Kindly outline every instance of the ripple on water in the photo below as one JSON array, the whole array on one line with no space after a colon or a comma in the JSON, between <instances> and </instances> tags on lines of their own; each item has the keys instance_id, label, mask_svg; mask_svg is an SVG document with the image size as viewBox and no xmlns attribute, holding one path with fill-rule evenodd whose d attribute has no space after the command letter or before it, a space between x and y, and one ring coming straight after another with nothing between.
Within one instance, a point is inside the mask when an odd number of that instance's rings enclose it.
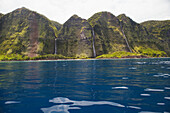
<instances>
[{"instance_id":1,"label":"ripple on water","mask_svg":"<svg viewBox=\"0 0 170 113\"><path fill-rule=\"evenodd\" d=\"M100 105L105 105L103 104L110 105L120 107L124 107L126 106L117 103L106 101L86 101L82 100L84 101L79 101L71 100L67 98L63 97L59 97L55 98L51 99L53 100L49 100L49 102L58 103L59 104L68 103L72 103L71 106L75 106L73 105L78 106L85 106Z\"/></svg>"},{"instance_id":2,"label":"ripple on water","mask_svg":"<svg viewBox=\"0 0 170 113\"><path fill-rule=\"evenodd\" d=\"M170 64L170 61L161 61L158 63L163 64Z\"/></svg>"},{"instance_id":3,"label":"ripple on water","mask_svg":"<svg viewBox=\"0 0 170 113\"><path fill-rule=\"evenodd\" d=\"M161 77L168 78L170 75L168 74L159 73L156 75L152 75L155 77Z\"/></svg>"},{"instance_id":4,"label":"ripple on water","mask_svg":"<svg viewBox=\"0 0 170 113\"><path fill-rule=\"evenodd\" d=\"M138 68L136 67L131 67L128 69L132 70L136 70Z\"/></svg>"},{"instance_id":5,"label":"ripple on water","mask_svg":"<svg viewBox=\"0 0 170 113\"><path fill-rule=\"evenodd\" d=\"M122 77L123 80L130 79L127 77Z\"/></svg>"},{"instance_id":6,"label":"ripple on water","mask_svg":"<svg viewBox=\"0 0 170 113\"><path fill-rule=\"evenodd\" d=\"M164 89L170 90L170 87L164 87Z\"/></svg>"},{"instance_id":7,"label":"ripple on water","mask_svg":"<svg viewBox=\"0 0 170 113\"><path fill-rule=\"evenodd\" d=\"M157 105L158 105L162 106L166 104L164 103L157 103Z\"/></svg>"},{"instance_id":8,"label":"ripple on water","mask_svg":"<svg viewBox=\"0 0 170 113\"><path fill-rule=\"evenodd\" d=\"M151 62L150 64L156 65L161 64L170 64L170 61L161 61L159 62Z\"/></svg>"},{"instance_id":9,"label":"ripple on water","mask_svg":"<svg viewBox=\"0 0 170 113\"><path fill-rule=\"evenodd\" d=\"M47 108L41 108L41 110L45 113L54 113L52 112L57 113L70 113L69 110L72 109L82 109L79 107L70 107L70 105L57 105Z\"/></svg>"},{"instance_id":10,"label":"ripple on water","mask_svg":"<svg viewBox=\"0 0 170 113\"><path fill-rule=\"evenodd\" d=\"M166 99L170 100L170 97L164 97L164 99Z\"/></svg>"},{"instance_id":11,"label":"ripple on water","mask_svg":"<svg viewBox=\"0 0 170 113\"><path fill-rule=\"evenodd\" d=\"M150 94L139 94L142 96L150 96Z\"/></svg>"},{"instance_id":12,"label":"ripple on water","mask_svg":"<svg viewBox=\"0 0 170 113\"><path fill-rule=\"evenodd\" d=\"M146 64L146 62L136 62L136 64L143 65L141 64Z\"/></svg>"},{"instance_id":13,"label":"ripple on water","mask_svg":"<svg viewBox=\"0 0 170 113\"><path fill-rule=\"evenodd\" d=\"M69 113L69 111L67 110L72 109L80 109L82 108L76 106L86 106L101 105L109 105L119 107L125 107L124 105L117 103L106 101L86 101L82 100L82 101L71 100L67 98L63 97L56 97L58 98L54 98L48 101L50 102L58 104L62 104L61 105L57 105L47 108L41 108L41 110L45 113L51 113L52 111L56 112Z\"/></svg>"},{"instance_id":14,"label":"ripple on water","mask_svg":"<svg viewBox=\"0 0 170 113\"><path fill-rule=\"evenodd\" d=\"M144 91L148 91L155 92L163 92L165 90L161 89L153 89L147 88L145 89L144 90Z\"/></svg>"},{"instance_id":15,"label":"ripple on water","mask_svg":"<svg viewBox=\"0 0 170 113\"><path fill-rule=\"evenodd\" d=\"M6 101L5 104L15 104L20 103L20 101Z\"/></svg>"},{"instance_id":16,"label":"ripple on water","mask_svg":"<svg viewBox=\"0 0 170 113\"><path fill-rule=\"evenodd\" d=\"M138 113L160 113L162 112L158 112L146 111L142 111Z\"/></svg>"},{"instance_id":17,"label":"ripple on water","mask_svg":"<svg viewBox=\"0 0 170 113\"><path fill-rule=\"evenodd\" d=\"M127 89L129 88L125 86L122 86L118 87L112 87L112 89Z\"/></svg>"},{"instance_id":18,"label":"ripple on water","mask_svg":"<svg viewBox=\"0 0 170 113\"><path fill-rule=\"evenodd\" d=\"M169 70L170 70L170 67L165 68Z\"/></svg>"},{"instance_id":19,"label":"ripple on water","mask_svg":"<svg viewBox=\"0 0 170 113\"><path fill-rule=\"evenodd\" d=\"M140 107L132 106L127 106L127 108L139 109L142 109Z\"/></svg>"}]
</instances>

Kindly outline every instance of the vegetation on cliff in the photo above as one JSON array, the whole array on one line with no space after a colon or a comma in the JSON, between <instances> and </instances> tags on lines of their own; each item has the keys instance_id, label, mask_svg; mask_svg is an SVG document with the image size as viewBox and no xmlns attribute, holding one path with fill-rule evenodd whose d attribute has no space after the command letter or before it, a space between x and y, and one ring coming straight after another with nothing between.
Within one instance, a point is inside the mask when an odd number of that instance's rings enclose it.
<instances>
[{"instance_id":1,"label":"vegetation on cliff","mask_svg":"<svg viewBox=\"0 0 170 113\"><path fill-rule=\"evenodd\" d=\"M57 54L61 54L65 56L72 57L93 57L92 48L92 33L91 29L92 29L90 25L87 21L87 20L81 18L76 15L73 15L72 17L65 22L60 30L60 31L58 35L57 42Z\"/></svg>"},{"instance_id":2,"label":"vegetation on cliff","mask_svg":"<svg viewBox=\"0 0 170 113\"><path fill-rule=\"evenodd\" d=\"M146 27L152 38L152 42L153 40L157 45L158 49L164 51L168 54L169 57L170 55L170 20L165 20L167 21L149 21L141 23L141 26L142 24L145 28Z\"/></svg>"},{"instance_id":3,"label":"vegetation on cliff","mask_svg":"<svg viewBox=\"0 0 170 113\"><path fill-rule=\"evenodd\" d=\"M140 47L135 49L138 51L133 53L129 52L121 51L114 52L110 54L105 54L95 57L98 58L142 58L157 57L167 57L167 55L164 51L154 50L150 48L146 48Z\"/></svg>"},{"instance_id":4,"label":"vegetation on cliff","mask_svg":"<svg viewBox=\"0 0 170 113\"><path fill-rule=\"evenodd\" d=\"M51 21L44 16L37 13L33 11L31 11L25 8L19 8L12 12L5 15L1 18L0 19L0 54L17 54L26 55L32 57L36 56L39 54L45 54L54 53L54 43L54 39L56 36L58 31Z\"/></svg>"},{"instance_id":5,"label":"vegetation on cliff","mask_svg":"<svg viewBox=\"0 0 170 113\"><path fill-rule=\"evenodd\" d=\"M117 51L128 51L128 49L124 38L120 27L120 21L114 15L109 12L100 12L95 14L87 20L93 27L95 36L95 47L97 56L99 55L111 53Z\"/></svg>"},{"instance_id":6,"label":"vegetation on cliff","mask_svg":"<svg viewBox=\"0 0 170 113\"><path fill-rule=\"evenodd\" d=\"M52 21L42 15L30 10L23 7L15 10L5 15L0 13L0 60L24 60L37 59L58 59L81 58L93 58L97 56L97 58L122 58L131 56L134 57L165 57L170 56L170 20L162 21L149 21L141 23L137 23L130 18L123 14L115 16L109 12L100 12L95 14L87 20L75 15L71 16L62 26L59 22Z\"/></svg>"},{"instance_id":7,"label":"vegetation on cliff","mask_svg":"<svg viewBox=\"0 0 170 113\"><path fill-rule=\"evenodd\" d=\"M5 15L1 13L0 14L0 18Z\"/></svg>"}]
</instances>

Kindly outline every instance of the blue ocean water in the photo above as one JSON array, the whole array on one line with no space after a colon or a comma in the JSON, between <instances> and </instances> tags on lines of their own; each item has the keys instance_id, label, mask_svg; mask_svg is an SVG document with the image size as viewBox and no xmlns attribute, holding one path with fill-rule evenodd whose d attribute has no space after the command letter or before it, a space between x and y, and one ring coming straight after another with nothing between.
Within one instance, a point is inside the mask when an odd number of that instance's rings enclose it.
<instances>
[{"instance_id":1,"label":"blue ocean water","mask_svg":"<svg viewBox=\"0 0 170 113\"><path fill-rule=\"evenodd\" d=\"M0 113L170 113L170 58L161 58L159 59L130 59L108 60L76 60L50 61L16 62L0 62Z\"/></svg>"}]
</instances>

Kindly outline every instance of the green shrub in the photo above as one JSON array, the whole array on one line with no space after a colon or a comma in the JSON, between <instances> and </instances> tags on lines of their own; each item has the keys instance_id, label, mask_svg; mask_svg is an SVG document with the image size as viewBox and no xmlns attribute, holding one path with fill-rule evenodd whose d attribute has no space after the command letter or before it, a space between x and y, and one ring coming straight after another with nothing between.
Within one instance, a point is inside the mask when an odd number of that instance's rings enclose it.
<instances>
[{"instance_id":1,"label":"green shrub","mask_svg":"<svg viewBox=\"0 0 170 113\"><path fill-rule=\"evenodd\" d=\"M134 48L136 52L141 54L144 55L152 57L167 57L167 54L163 51L158 50L154 50L150 48L140 47L136 47Z\"/></svg>"},{"instance_id":2,"label":"green shrub","mask_svg":"<svg viewBox=\"0 0 170 113\"><path fill-rule=\"evenodd\" d=\"M122 51L117 51L119 52L115 52L110 54L105 54L95 57L98 58L120 58L130 56L138 56L142 55L137 53L133 53Z\"/></svg>"}]
</instances>

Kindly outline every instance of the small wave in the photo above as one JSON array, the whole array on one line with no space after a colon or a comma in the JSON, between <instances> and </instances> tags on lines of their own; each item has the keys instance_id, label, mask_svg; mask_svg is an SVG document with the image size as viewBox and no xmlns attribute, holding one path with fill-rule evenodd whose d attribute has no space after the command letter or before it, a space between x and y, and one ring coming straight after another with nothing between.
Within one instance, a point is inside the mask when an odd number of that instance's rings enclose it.
<instances>
[{"instance_id":1,"label":"small wave","mask_svg":"<svg viewBox=\"0 0 170 113\"><path fill-rule=\"evenodd\" d=\"M157 75L152 75L155 77L161 77L168 78L170 75L168 74L157 73L159 74Z\"/></svg>"},{"instance_id":2,"label":"small wave","mask_svg":"<svg viewBox=\"0 0 170 113\"><path fill-rule=\"evenodd\" d=\"M128 77L122 77L123 81L124 80L128 79Z\"/></svg>"},{"instance_id":3,"label":"small wave","mask_svg":"<svg viewBox=\"0 0 170 113\"><path fill-rule=\"evenodd\" d=\"M163 92L165 90L161 89L153 89L147 88L143 90L146 91L150 91L159 92Z\"/></svg>"},{"instance_id":4,"label":"small wave","mask_svg":"<svg viewBox=\"0 0 170 113\"><path fill-rule=\"evenodd\" d=\"M15 104L20 103L20 101L6 101L5 104Z\"/></svg>"},{"instance_id":5,"label":"small wave","mask_svg":"<svg viewBox=\"0 0 170 113\"><path fill-rule=\"evenodd\" d=\"M165 68L169 70L170 70L170 67Z\"/></svg>"},{"instance_id":6,"label":"small wave","mask_svg":"<svg viewBox=\"0 0 170 113\"><path fill-rule=\"evenodd\" d=\"M145 62L136 62L136 64L141 64L139 65L146 64L146 62Z\"/></svg>"},{"instance_id":7,"label":"small wave","mask_svg":"<svg viewBox=\"0 0 170 113\"><path fill-rule=\"evenodd\" d=\"M70 107L70 105L57 105L47 108L41 108L41 110L45 113L54 113L52 112L57 113L70 113L69 110L70 109L82 109L79 107Z\"/></svg>"},{"instance_id":8,"label":"small wave","mask_svg":"<svg viewBox=\"0 0 170 113\"><path fill-rule=\"evenodd\" d=\"M166 67L162 66L161 66L162 69Z\"/></svg>"},{"instance_id":9,"label":"small wave","mask_svg":"<svg viewBox=\"0 0 170 113\"><path fill-rule=\"evenodd\" d=\"M162 62L158 62L161 64L170 64L170 61L160 61Z\"/></svg>"},{"instance_id":10,"label":"small wave","mask_svg":"<svg viewBox=\"0 0 170 113\"><path fill-rule=\"evenodd\" d=\"M170 97L164 97L164 99L166 99L170 100Z\"/></svg>"},{"instance_id":11,"label":"small wave","mask_svg":"<svg viewBox=\"0 0 170 113\"><path fill-rule=\"evenodd\" d=\"M142 96L150 96L150 94L139 94Z\"/></svg>"},{"instance_id":12,"label":"small wave","mask_svg":"<svg viewBox=\"0 0 170 113\"><path fill-rule=\"evenodd\" d=\"M168 89L169 91L170 87L164 87L164 89Z\"/></svg>"},{"instance_id":13,"label":"small wave","mask_svg":"<svg viewBox=\"0 0 170 113\"><path fill-rule=\"evenodd\" d=\"M132 67L128 69L134 70L138 69L136 68L138 67Z\"/></svg>"},{"instance_id":14,"label":"small wave","mask_svg":"<svg viewBox=\"0 0 170 113\"><path fill-rule=\"evenodd\" d=\"M157 105L161 105L161 106L166 104L164 103L157 103Z\"/></svg>"},{"instance_id":15,"label":"small wave","mask_svg":"<svg viewBox=\"0 0 170 113\"><path fill-rule=\"evenodd\" d=\"M112 89L128 89L128 87L124 86L120 86L122 87L112 87Z\"/></svg>"},{"instance_id":16,"label":"small wave","mask_svg":"<svg viewBox=\"0 0 170 113\"><path fill-rule=\"evenodd\" d=\"M132 106L127 106L127 108L139 109L142 109L140 107Z\"/></svg>"},{"instance_id":17,"label":"small wave","mask_svg":"<svg viewBox=\"0 0 170 113\"><path fill-rule=\"evenodd\" d=\"M160 64L170 64L170 61L161 61L159 62L152 62L151 64L155 65Z\"/></svg>"},{"instance_id":18,"label":"small wave","mask_svg":"<svg viewBox=\"0 0 170 113\"><path fill-rule=\"evenodd\" d=\"M120 107L124 107L126 106L117 103L106 101L83 101L85 100L79 101L71 100L67 98L61 97L56 97L58 98L54 98L51 100L48 101L51 102L61 104L66 103L64 104L68 103L72 103L69 105L74 106L85 106L100 105L110 105Z\"/></svg>"},{"instance_id":19,"label":"small wave","mask_svg":"<svg viewBox=\"0 0 170 113\"><path fill-rule=\"evenodd\" d=\"M59 112L62 113L60 112L65 113L70 113L69 110L70 109L81 109L80 106L86 106L101 105L108 105L120 107L125 107L125 106L118 103L111 102L107 101L83 101L85 100L80 101L70 100L69 98L61 97L56 97L58 98L54 98L48 101L54 103L58 104L60 105L56 105L48 108L41 108L41 110L45 113Z\"/></svg>"},{"instance_id":20,"label":"small wave","mask_svg":"<svg viewBox=\"0 0 170 113\"><path fill-rule=\"evenodd\" d=\"M156 112L146 111L142 111L138 113L162 113L160 112Z\"/></svg>"}]
</instances>

